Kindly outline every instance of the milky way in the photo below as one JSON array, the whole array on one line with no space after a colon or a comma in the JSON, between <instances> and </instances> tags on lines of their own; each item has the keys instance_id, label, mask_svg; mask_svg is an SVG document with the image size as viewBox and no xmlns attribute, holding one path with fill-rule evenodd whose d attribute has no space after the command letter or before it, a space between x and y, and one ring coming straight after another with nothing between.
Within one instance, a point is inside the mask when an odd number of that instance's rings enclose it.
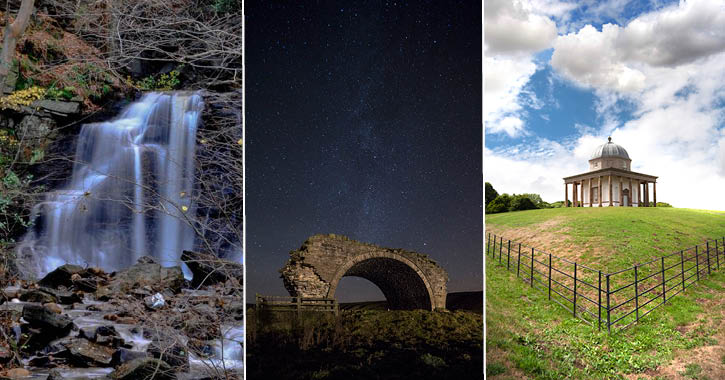
<instances>
[{"instance_id":1,"label":"milky way","mask_svg":"<svg viewBox=\"0 0 725 380\"><path fill-rule=\"evenodd\" d=\"M290 251L299 247L306 237L316 233L334 233L385 246L405 248L429 254L450 272L449 291L478 290L482 289L481 90L481 6L472 2L437 4L344 2L345 7L322 4L281 5L246 1L246 45L247 227L247 293L286 294L277 270L282 267ZM380 293L356 283L337 293L340 299L374 297Z\"/></svg>"}]
</instances>

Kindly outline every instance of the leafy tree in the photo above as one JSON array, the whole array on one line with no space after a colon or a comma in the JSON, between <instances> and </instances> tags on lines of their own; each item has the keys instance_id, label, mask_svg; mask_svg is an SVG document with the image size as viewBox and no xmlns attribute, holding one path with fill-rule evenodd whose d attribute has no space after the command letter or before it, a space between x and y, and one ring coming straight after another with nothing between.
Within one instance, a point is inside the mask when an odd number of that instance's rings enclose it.
<instances>
[{"instance_id":1,"label":"leafy tree","mask_svg":"<svg viewBox=\"0 0 725 380\"><path fill-rule=\"evenodd\" d=\"M487 205L497 197L500 195L498 193L489 182L485 182L485 204Z\"/></svg>"},{"instance_id":2,"label":"leafy tree","mask_svg":"<svg viewBox=\"0 0 725 380\"><path fill-rule=\"evenodd\" d=\"M505 193L500 195L499 195L489 203L486 207L486 213L489 214L505 212L509 211L510 205L511 205L512 197Z\"/></svg>"},{"instance_id":3,"label":"leafy tree","mask_svg":"<svg viewBox=\"0 0 725 380\"><path fill-rule=\"evenodd\" d=\"M509 211L518 211L536 209L538 208L536 204L526 195L522 194L523 195L514 195L511 200L509 208Z\"/></svg>"}]
</instances>

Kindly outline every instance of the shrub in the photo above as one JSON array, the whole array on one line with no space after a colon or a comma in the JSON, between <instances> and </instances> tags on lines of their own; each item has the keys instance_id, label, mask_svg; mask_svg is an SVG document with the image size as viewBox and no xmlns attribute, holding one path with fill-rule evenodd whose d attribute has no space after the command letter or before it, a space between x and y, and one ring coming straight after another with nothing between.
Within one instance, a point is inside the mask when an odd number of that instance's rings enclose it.
<instances>
[{"instance_id":1,"label":"shrub","mask_svg":"<svg viewBox=\"0 0 725 380\"><path fill-rule=\"evenodd\" d=\"M509 211L510 206L512 197L505 193L498 196L489 203L487 204L486 209L486 214L491 214L505 212Z\"/></svg>"},{"instance_id":2,"label":"shrub","mask_svg":"<svg viewBox=\"0 0 725 380\"><path fill-rule=\"evenodd\" d=\"M538 208L536 204L528 197L525 195L514 195L512 199L510 204L509 211L518 211L536 209Z\"/></svg>"},{"instance_id":3,"label":"shrub","mask_svg":"<svg viewBox=\"0 0 725 380\"><path fill-rule=\"evenodd\" d=\"M485 182L485 205L487 205L492 201L499 195L498 193L489 182Z\"/></svg>"},{"instance_id":4,"label":"shrub","mask_svg":"<svg viewBox=\"0 0 725 380\"><path fill-rule=\"evenodd\" d=\"M656 207L674 207L670 204L665 202L657 202L656 205Z\"/></svg>"}]
</instances>

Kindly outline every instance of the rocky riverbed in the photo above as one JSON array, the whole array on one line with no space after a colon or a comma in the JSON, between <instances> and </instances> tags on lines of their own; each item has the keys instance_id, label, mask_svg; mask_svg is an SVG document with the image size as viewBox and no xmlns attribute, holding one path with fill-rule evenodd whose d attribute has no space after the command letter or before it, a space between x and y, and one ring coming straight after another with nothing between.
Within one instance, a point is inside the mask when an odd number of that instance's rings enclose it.
<instances>
[{"instance_id":1,"label":"rocky riverbed","mask_svg":"<svg viewBox=\"0 0 725 380\"><path fill-rule=\"evenodd\" d=\"M186 251L182 258L192 273L193 279L185 280L181 267L164 268L150 257L144 256L134 265L122 271L107 273L97 268L87 268L66 264L56 269L37 282L20 282L4 289L0 297L0 321L3 335L0 339L0 364L5 370L0 373L0 379L140 379L147 378L162 379L241 379L243 360L242 342L243 338L242 268L240 264L227 262L210 255Z\"/></svg>"}]
</instances>

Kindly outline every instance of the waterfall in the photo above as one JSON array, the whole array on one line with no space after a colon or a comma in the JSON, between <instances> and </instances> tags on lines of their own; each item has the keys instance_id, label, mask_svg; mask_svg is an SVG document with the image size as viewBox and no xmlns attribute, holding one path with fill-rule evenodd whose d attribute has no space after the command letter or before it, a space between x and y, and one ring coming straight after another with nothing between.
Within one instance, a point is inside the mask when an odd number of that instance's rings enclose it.
<instances>
[{"instance_id":1,"label":"waterfall","mask_svg":"<svg viewBox=\"0 0 725 380\"><path fill-rule=\"evenodd\" d=\"M64 188L50 192L33 209L33 225L19 246L19 257L32 258L29 268L41 276L65 263L100 267L108 271L117 270L131 265L144 255L154 256L164 266L178 265L182 249L193 249L195 237L191 224L195 211L191 198L194 186L194 157L196 146L196 132L203 106L202 99L198 94L180 92L176 93L149 93L126 108L115 120L84 125L79 136L71 179Z\"/></svg>"}]
</instances>

